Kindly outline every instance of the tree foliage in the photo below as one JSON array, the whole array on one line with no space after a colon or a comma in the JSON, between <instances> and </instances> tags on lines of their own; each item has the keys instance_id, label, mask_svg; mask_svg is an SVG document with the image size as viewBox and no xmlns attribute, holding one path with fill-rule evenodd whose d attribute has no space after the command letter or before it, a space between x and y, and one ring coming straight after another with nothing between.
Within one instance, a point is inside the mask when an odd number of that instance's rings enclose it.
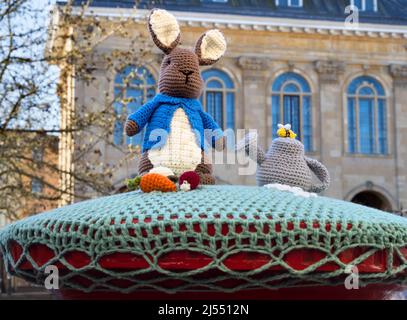
<instances>
[{"instance_id":1,"label":"tree foliage","mask_svg":"<svg viewBox=\"0 0 407 320\"><path fill-rule=\"evenodd\" d=\"M115 74L130 64L137 66L144 57L146 49L144 43L133 30L134 22L130 15L113 21L92 15L89 4L74 7L70 1L64 6L54 6L48 1L12 0L3 0L0 5L0 214L12 220L55 205L63 198L79 200L96 195L113 193L112 178L115 171L136 155L128 147L114 145L112 139L115 119L126 115L116 115L112 104L119 102L125 105L130 102L124 93L114 98L111 91ZM61 167L55 144L58 139L62 141L71 141L73 145L72 160L73 168ZM118 161L107 163L103 153L107 147L116 149L122 155ZM105 50L101 44L106 41L126 38L124 47ZM68 96L68 87L73 83L74 90L81 83L85 92L91 92L86 97ZM39 181L44 187L43 192L33 192L32 181ZM75 186L59 183L61 177L74 182ZM94 75L102 72L104 84ZM43 151L43 157L35 157L37 150ZM61 143L59 149L66 148L67 144ZM130 73L129 78L136 76Z\"/></svg>"}]
</instances>

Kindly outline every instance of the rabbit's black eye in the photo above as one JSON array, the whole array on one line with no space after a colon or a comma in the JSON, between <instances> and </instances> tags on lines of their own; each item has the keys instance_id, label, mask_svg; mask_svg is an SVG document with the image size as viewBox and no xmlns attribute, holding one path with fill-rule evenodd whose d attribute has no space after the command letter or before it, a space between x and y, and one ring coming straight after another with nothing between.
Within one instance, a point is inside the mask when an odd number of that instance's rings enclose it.
<instances>
[{"instance_id":1,"label":"rabbit's black eye","mask_svg":"<svg viewBox=\"0 0 407 320\"><path fill-rule=\"evenodd\" d=\"M166 63L168 65L172 64L171 63L171 59L169 58L167 58Z\"/></svg>"}]
</instances>

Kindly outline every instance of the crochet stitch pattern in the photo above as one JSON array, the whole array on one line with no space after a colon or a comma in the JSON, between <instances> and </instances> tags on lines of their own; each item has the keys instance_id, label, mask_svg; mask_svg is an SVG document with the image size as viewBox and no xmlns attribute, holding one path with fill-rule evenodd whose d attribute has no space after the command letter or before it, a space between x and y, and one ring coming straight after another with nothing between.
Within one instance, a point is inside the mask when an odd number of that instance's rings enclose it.
<instances>
[{"instance_id":1,"label":"crochet stitch pattern","mask_svg":"<svg viewBox=\"0 0 407 320\"><path fill-rule=\"evenodd\" d=\"M181 108L189 123L187 128L184 121L175 123L183 126L177 130L188 129L188 135L193 132L194 142L202 149L198 153L208 147L208 143L205 139L204 130L209 129L214 136L215 141L223 136L222 130L220 128L208 113L204 112L200 101L196 99L178 98L173 97L162 94L157 94L153 99L136 112L130 115L128 119L133 121L142 128L147 125L143 147L143 152L151 149L163 147L168 140L168 136L172 133L170 129L174 129L173 121L177 111ZM157 138L153 135L157 132ZM214 140L210 145L214 146Z\"/></svg>"},{"instance_id":2,"label":"crochet stitch pattern","mask_svg":"<svg viewBox=\"0 0 407 320\"><path fill-rule=\"evenodd\" d=\"M60 287L77 289L86 292L107 290L127 293L143 290L158 290L169 293L191 291L212 291L231 292L256 288L269 289L294 286L343 284L348 265L357 266L366 261L382 261L373 272L359 272L359 282L361 286L371 283L390 283L407 284L407 219L402 217L347 202L322 197L310 198L299 197L292 193L263 187L223 186L206 186L200 189L184 193L154 193L131 192L78 203L27 218L12 224L0 231L0 246L8 272L36 283L42 283L46 266L53 264L60 265ZM201 258L202 266L193 270L169 270L161 262L167 255L182 250ZM112 255L124 255L144 261L140 268L132 270L109 268L106 263ZM262 259L262 264L255 263L257 258L251 258L251 269L237 270L230 265L231 258L242 254L253 255ZM290 258L294 253L305 249L311 252L314 261L296 268ZM33 259L37 244L45 246L48 259ZM72 263L71 256L73 251L80 252L82 263ZM234 287L226 284L230 279L238 280ZM167 281L176 281L170 287Z\"/></svg>"},{"instance_id":3,"label":"crochet stitch pattern","mask_svg":"<svg viewBox=\"0 0 407 320\"><path fill-rule=\"evenodd\" d=\"M297 140L286 138L277 138L273 140L270 148L265 157L265 161L261 163L261 167L257 174L257 178L259 185L263 185L271 183L277 183L301 187L303 190L313 192L319 192L325 189L325 186L329 186L329 175L325 169L325 172L320 164L315 160L310 163L317 169L316 175L318 174L324 182L324 186L313 186L312 181L311 171L308 165L309 158L304 157L304 148L301 142Z\"/></svg>"},{"instance_id":4,"label":"crochet stitch pattern","mask_svg":"<svg viewBox=\"0 0 407 320\"><path fill-rule=\"evenodd\" d=\"M186 171L193 171L201 161L202 156L200 148L196 142L196 138L186 115L182 108L177 108L172 119L170 132L167 138L166 144L162 147L158 149L152 149L149 153L149 158L154 167L158 167L162 166L171 168L177 176Z\"/></svg>"},{"instance_id":5,"label":"crochet stitch pattern","mask_svg":"<svg viewBox=\"0 0 407 320\"><path fill-rule=\"evenodd\" d=\"M329 173L325 166L318 161L305 156L303 144L294 138L275 138L266 154L257 144L257 134L248 134L238 145L237 149L244 149L246 153L256 161L258 165L256 176L257 183L260 187L269 184L279 184L302 188L304 191L316 193L321 192L329 187L330 181ZM320 180L320 184L314 184L312 180L312 172Z\"/></svg>"}]
</instances>

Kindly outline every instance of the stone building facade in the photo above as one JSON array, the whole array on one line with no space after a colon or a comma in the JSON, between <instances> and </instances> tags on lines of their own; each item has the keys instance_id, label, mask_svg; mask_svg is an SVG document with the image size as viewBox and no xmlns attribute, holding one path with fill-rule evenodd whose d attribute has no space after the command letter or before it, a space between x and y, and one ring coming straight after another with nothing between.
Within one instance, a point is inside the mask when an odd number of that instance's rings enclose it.
<instances>
[{"instance_id":1,"label":"stone building facade","mask_svg":"<svg viewBox=\"0 0 407 320\"><path fill-rule=\"evenodd\" d=\"M350 1L343 0L324 2L313 0L293 1L224 1L161 1L158 6L170 10L177 18L181 26L183 45L191 47L205 29L219 28L227 38L228 48L226 55L214 66L203 71L206 87L203 97L204 106L226 128L258 130L259 141L264 149L270 145L278 122L292 122L306 146L308 155L322 161L330 171L332 183L324 195L366 204L390 211L399 211L407 207L407 2L403 0L393 1L358 0ZM145 83L156 83L162 56L149 39L146 27L146 17L152 4L142 0L138 9L134 10L132 1L94 1L92 5L92 15L112 23L126 17L134 20L132 27L148 45L149 53L143 66L148 78ZM62 108L69 108L76 103L97 105L98 94L102 88L114 96L116 86L120 87L120 79L113 84L105 82L107 70L100 64L95 74L100 79L97 86L86 86L78 80L70 87L73 98ZM239 166L231 164L216 165L215 172L221 183L240 184L255 184L255 175L238 175ZM130 162L116 173L112 181L116 189L123 187L123 180L137 171L137 161ZM113 35L97 47L104 52L127 47L129 40ZM75 142L63 136L60 157L68 169ZM359 7L359 25L347 25L347 7L352 4ZM121 154L106 145L103 149L104 162L116 162ZM126 149L126 138L117 136L117 144ZM122 124L117 123L117 134L122 134Z\"/></svg>"}]
</instances>

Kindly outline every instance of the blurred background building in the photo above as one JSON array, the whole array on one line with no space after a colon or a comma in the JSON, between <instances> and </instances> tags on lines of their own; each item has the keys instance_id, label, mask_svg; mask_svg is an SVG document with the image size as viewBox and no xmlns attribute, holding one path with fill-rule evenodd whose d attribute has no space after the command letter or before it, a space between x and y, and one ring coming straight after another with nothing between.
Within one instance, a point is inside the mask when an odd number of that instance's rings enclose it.
<instances>
[{"instance_id":1,"label":"blurred background building","mask_svg":"<svg viewBox=\"0 0 407 320\"><path fill-rule=\"evenodd\" d=\"M134 66L131 60L126 68L114 75L114 84L106 81L108 70L96 60L98 85L85 84L79 79L65 84L72 96L62 110L62 121L67 121L65 110L73 110L76 105L91 105L95 108L103 90L114 96L123 92L130 99L128 104L117 103L113 105L118 115L136 110L155 94L162 55L152 44L146 29L146 16L152 7L166 8L176 16L181 25L183 44L191 48L203 31L218 27L224 34L228 43L227 54L214 67L203 69L205 88L201 99L205 108L224 129L258 129L260 144L266 149L274 138L278 123L291 123L300 140L304 143L307 154L323 162L331 173L332 183L325 195L359 203L390 211L402 211L407 205L407 0L273 0L263 1L249 0L137 1L137 10L134 1L118 1L94 0L87 12L102 22L119 23L122 17L130 17L135 20L131 31L147 41L139 43L148 48L149 53L142 66ZM117 119L112 140L117 147L102 146L104 161L114 163L120 156L116 149L140 144L141 134L129 140L123 132L123 120ZM233 164L217 165L215 170L220 183L239 184L255 184L255 177L238 175L238 166ZM76 142L70 136L61 136L60 165L68 170L73 170L71 161ZM112 35L97 46L96 50L104 53L125 48L129 43L129 39ZM132 160L114 174L113 183L116 190L122 189L124 179L137 173L137 161ZM129 84L122 79L132 71L136 76ZM57 27L57 9L52 26ZM80 6L84 1L77 0L74 5ZM50 51L54 45L50 37ZM351 9L350 5L356 6L359 10Z\"/></svg>"},{"instance_id":2,"label":"blurred background building","mask_svg":"<svg viewBox=\"0 0 407 320\"><path fill-rule=\"evenodd\" d=\"M34 214L49 210L58 206L58 192L48 186L50 185L55 186L59 185L60 177L57 171L50 169L50 166L58 166L58 153L59 140L58 136L32 132L24 132L11 130L4 134L8 135L7 139L14 140L16 144L23 139L37 142L35 144L27 145L26 149L16 146L16 149L20 150L22 154L21 161L16 164L16 171L21 170L22 174L16 184L21 186L25 191L24 196L19 201L19 206L15 208L14 216L6 218L8 216L0 213L0 228L6 225L12 217L13 220L21 219ZM11 294L18 288L19 294L23 295L38 290L23 280L15 277L7 277L3 260L0 253L0 300L4 298L1 294L4 293Z\"/></svg>"}]
</instances>

